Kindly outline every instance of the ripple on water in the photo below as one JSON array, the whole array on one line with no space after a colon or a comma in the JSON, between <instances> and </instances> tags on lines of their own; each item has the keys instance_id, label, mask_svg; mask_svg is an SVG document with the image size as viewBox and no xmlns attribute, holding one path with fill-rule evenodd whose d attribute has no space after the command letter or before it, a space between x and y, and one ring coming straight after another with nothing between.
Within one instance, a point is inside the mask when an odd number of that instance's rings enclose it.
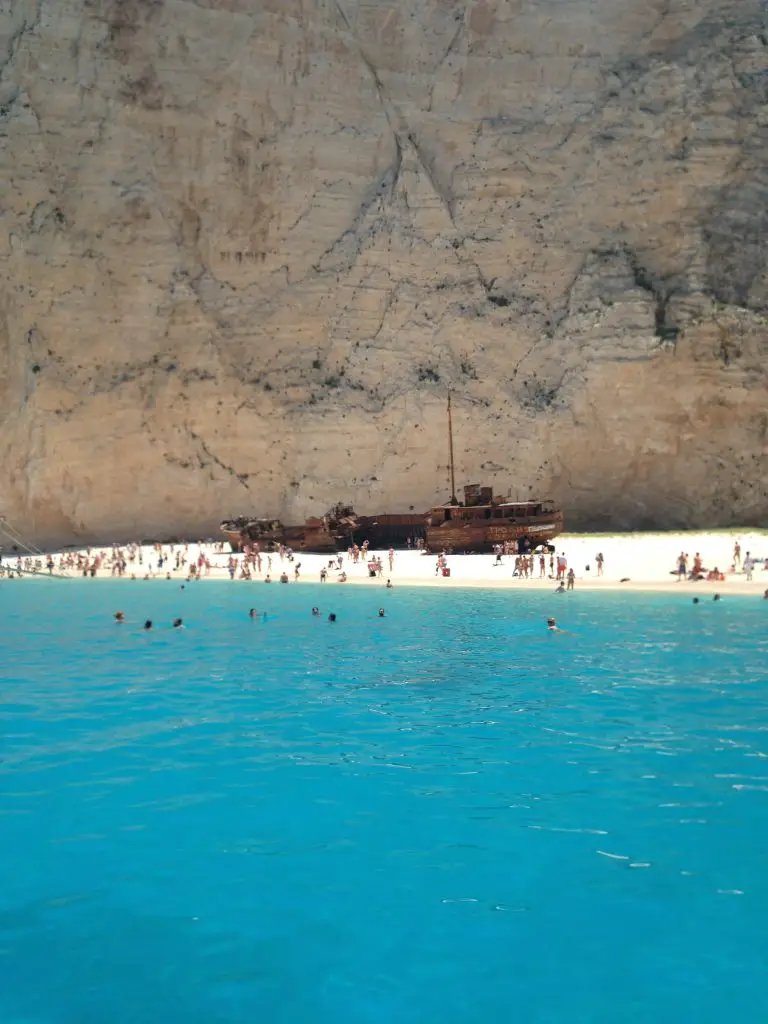
<instances>
[{"instance_id":1,"label":"ripple on water","mask_svg":"<svg viewBox=\"0 0 768 1024\"><path fill-rule=\"evenodd\" d=\"M766 729L764 615L758 604L729 600L703 622L689 603L669 597L576 595L560 613L571 632L553 640L542 627L551 602L547 595L397 589L386 596L386 620L374 616L381 597L360 589L285 587L269 594L269 622L250 623L243 587L220 585L174 590L106 583L69 585L67 601L45 583L1 590L5 661L14 671L0 686L3 746L0 756L1 871L6 882L0 902L0 1019L134 1022L345 1021L460 1024L509 1018L589 1024L768 1019L763 932L768 907L762 854L768 839L768 778L759 772ZM131 621L169 622L181 612L190 628L182 635L161 627L153 637L114 628L107 615L117 598ZM307 614L314 603L339 613L335 629Z\"/></svg>"}]
</instances>

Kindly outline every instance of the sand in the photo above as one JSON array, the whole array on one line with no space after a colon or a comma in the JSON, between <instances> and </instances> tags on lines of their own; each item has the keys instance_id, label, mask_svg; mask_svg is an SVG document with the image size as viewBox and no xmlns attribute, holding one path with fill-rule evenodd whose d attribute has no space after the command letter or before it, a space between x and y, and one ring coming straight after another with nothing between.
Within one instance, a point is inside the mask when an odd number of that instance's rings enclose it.
<instances>
[{"instance_id":1,"label":"sand","mask_svg":"<svg viewBox=\"0 0 768 1024\"><path fill-rule=\"evenodd\" d=\"M691 533L563 535L556 540L557 553L564 553L576 573L575 590L675 592L707 595L748 594L761 597L768 586L768 571L763 567L768 555L768 533L744 530ZM436 556L410 551L396 551L391 572L386 552L379 552L385 567L382 578L370 578L366 562L353 563L345 552L343 566L347 574L347 585L385 586L388 577L394 585L416 586L510 588L551 591L557 586L551 578L540 579L537 558L534 579L513 578L514 556L505 556L499 566L492 555L448 555L447 563L451 573L448 578L435 574ZM321 568L328 565L329 555L297 553L292 562L273 553L271 576L275 586L283 569L289 575L290 585L294 585L294 566L300 564L300 583L318 582ZM679 552L688 552L690 567L697 552L701 554L705 569L716 567L726 575L723 582L678 582L673 573ZM218 551L216 543L188 544L188 564L194 561L202 550L214 566L204 579L230 580L227 568L230 550ZM130 563L124 579L135 577L165 580L169 566L157 567L158 553L150 546L142 547L143 564ZM741 546L742 560L749 551L759 561L750 582L742 571L732 572L733 552L737 539ZM595 557L599 551L604 555L604 575L598 578ZM338 571L329 569L326 586L338 586ZM4 564L14 566L17 557L4 547ZM250 582L262 585L268 561L263 555L263 571ZM95 579L114 579L108 566L99 571ZM188 570L171 571L172 579L185 580ZM53 555L58 574L60 553ZM163 552L171 553L171 545L164 545ZM72 569L63 574L78 577ZM35 556L44 565L43 556Z\"/></svg>"}]
</instances>

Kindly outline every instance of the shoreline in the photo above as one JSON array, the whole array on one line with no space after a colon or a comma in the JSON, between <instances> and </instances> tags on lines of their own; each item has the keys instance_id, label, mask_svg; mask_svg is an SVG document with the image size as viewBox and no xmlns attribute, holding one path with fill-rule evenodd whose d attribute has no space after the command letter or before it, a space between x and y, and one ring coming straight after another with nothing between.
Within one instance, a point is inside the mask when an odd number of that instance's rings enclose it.
<instances>
[{"instance_id":1,"label":"shoreline","mask_svg":"<svg viewBox=\"0 0 768 1024\"><path fill-rule=\"evenodd\" d=\"M632 593L681 594L712 599L716 593L722 598L729 596L749 596L762 598L768 586L768 572L765 581L757 579L750 581L688 581L667 583L663 581L626 581L577 579L574 589L564 593ZM481 589L494 591L531 592L556 594L556 580L534 580L442 579L427 580L413 577L398 577L390 589L383 580L349 577L343 585L334 580L321 585L320 579L302 578L283 584L274 579L269 586L304 585L326 586L330 589L340 586L366 586L384 591L403 588L438 589L452 591L470 589ZM237 579L231 580L221 572L192 580L181 574L171 574L170 579L156 574L149 577L123 577L103 575L94 578L100 582L205 583L229 583L263 585L263 578L247 580ZM83 580L78 574L64 575L42 572L25 574L25 578L44 580L56 579L68 582Z\"/></svg>"},{"instance_id":2,"label":"shoreline","mask_svg":"<svg viewBox=\"0 0 768 1024\"><path fill-rule=\"evenodd\" d=\"M714 531L710 533L562 535L556 539L557 554L563 553L575 574L574 592L677 593L711 600L714 594L762 598L768 587L768 569L764 568L768 553L768 531ZM412 550L396 550L390 571L387 551L368 552L381 558L384 567L381 577L370 578L366 561L353 562L346 552L341 554L348 584L385 590L388 577L396 587L433 587L451 591L464 588L554 593L558 581L549 576L549 556L546 563L546 576L541 578L538 556L534 561L534 574L529 578L513 577L515 557L507 554L499 565L492 554L465 554L447 555L450 577L435 574L437 557ZM111 574L112 549L103 547L51 553L55 568L51 576L44 566L49 555L35 552L21 556L22 566L40 564L41 572L30 574L31 578L84 579L82 571L65 563L100 556L101 564L93 580L111 580L197 582L197 578L190 579L188 567L202 557L210 562L210 573L203 572L199 580L230 582L228 544L217 550L221 542L134 546L132 551L127 545L120 549L128 560L124 576ZM283 571L289 576L289 584L318 583L321 568L328 569L327 587L339 586L338 570L328 568L330 554L295 553L292 560L275 553L262 556L262 572L254 572L250 580L240 578L244 557L237 554L235 578L231 582L263 585L267 571L271 572L272 585L282 586L279 576ZM705 570L717 567L724 575L724 580L677 580L672 571L681 550L689 553L691 565L694 555L700 552ZM748 551L759 559L750 582L742 571L731 572L734 546L738 540L743 559ZM3 550L3 566L15 571L19 553ZM594 556L599 552L605 556L605 575L597 576ZM176 555L183 554L187 566L175 569ZM295 566L301 567L299 580L293 579ZM157 567L162 554L163 567Z\"/></svg>"}]
</instances>

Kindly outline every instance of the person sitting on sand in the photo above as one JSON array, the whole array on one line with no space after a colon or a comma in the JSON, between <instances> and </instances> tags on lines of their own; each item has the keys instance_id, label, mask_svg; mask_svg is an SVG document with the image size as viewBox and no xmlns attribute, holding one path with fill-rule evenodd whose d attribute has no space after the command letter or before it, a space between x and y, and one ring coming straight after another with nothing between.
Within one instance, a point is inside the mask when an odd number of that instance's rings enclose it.
<instances>
[{"instance_id":1,"label":"person sitting on sand","mask_svg":"<svg viewBox=\"0 0 768 1024\"><path fill-rule=\"evenodd\" d=\"M117 611L119 612L114 613L114 619L116 623L122 623L125 621L124 617L124 613L121 611Z\"/></svg>"},{"instance_id":2,"label":"person sitting on sand","mask_svg":"<svg viewBox=\"0 0 768 1024\"><path fill-rule=\"evenodd\" d=\"M346 583L347 581L347 576L346 572L342 571L338 578L338 582L341 583Z\"/></svg>"}]
</instances>

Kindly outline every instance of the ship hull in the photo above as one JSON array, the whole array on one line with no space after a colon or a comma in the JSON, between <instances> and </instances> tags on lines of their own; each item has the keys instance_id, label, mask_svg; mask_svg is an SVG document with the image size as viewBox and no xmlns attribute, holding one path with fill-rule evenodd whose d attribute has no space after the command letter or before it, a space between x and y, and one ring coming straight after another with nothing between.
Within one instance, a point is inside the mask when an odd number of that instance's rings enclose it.
<instances>
[{"instance_id":1,"label":"ship hull","mask_svg":"<svg viewBox=\"0 0 768 1024\"><path fill-rule=\"evenodd\" d=\"M263 551L272 551L283 545L297 552L334 553L340 548L340 540L324 529L311 526L286 526L275 530L265 531L249 531L247 527L243 531L222 530L233 551L242 552L246 545L258 544Z\"/></svg>"},{"instance_id":2,"label":"ship hull","mask_svg":"<svg viewBox=\"0 0 768 1024\"><path fill-rule=\"evenodd\" d=\"M425 515L410 513L402 514L388 513L375 516L360 516L357 526L352 535L353 542L361 545L367 540L371 550L382 550L390 548L406 548L409 540L413 543L418 539L425 537Z\"/></svg>"},{"instance_id":3,"label":"ship hull","mask_svg":"<svg viewBox=\"0 0 768 1024\"><path fill-rule=\"evenodd\" d=\"M547 543L562 532L564 522L562 514L555 514L545 517L530 517L500 521L448 521L436 526L429 526L425 529L428 548L433 551L441 551L449 548L456 552L470 552L479 553L491 551L495 545L511 542L517 543L527 537L532 547Z\"/></svg>"}]
</instances>

